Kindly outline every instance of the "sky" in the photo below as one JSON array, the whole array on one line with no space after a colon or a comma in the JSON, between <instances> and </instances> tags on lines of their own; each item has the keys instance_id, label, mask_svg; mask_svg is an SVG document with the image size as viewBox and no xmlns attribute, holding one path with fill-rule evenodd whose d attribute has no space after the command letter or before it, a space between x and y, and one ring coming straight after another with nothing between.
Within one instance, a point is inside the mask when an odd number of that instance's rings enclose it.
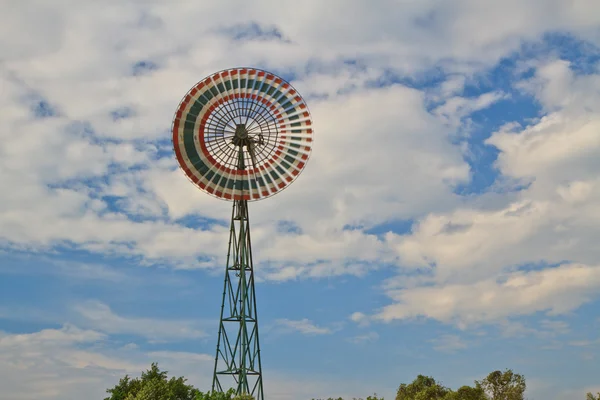
<instances>
[{"instance_id":1,"label":"sky","mask_svg":"<svg viewBox=\"0 0 600 400\"><path fill-rule=\"evenodd\" d=\"M278 195L250 205L265 394L271 400L302 400L327 396L364 397L374 393L392 399L398 386L424 373L455 389L497 370L511 369L526 376L528 399L575 400L600 389L600 174L600 2L593 0L451 0L344 0L289 2L251 1L67 0L4 0L0 17L0 383L3 399L98 399L125 374L137 376L155 361L171 375L183 375L200 390L209 390L215 351L231 203L213 198L195 188L178 168L172 149L170 127L178 102L194 84L215 71L244 65L265 69L288 79L306 100L312 114L315 139L310 161L296 182Z\"/></svg>"}]
</instances>

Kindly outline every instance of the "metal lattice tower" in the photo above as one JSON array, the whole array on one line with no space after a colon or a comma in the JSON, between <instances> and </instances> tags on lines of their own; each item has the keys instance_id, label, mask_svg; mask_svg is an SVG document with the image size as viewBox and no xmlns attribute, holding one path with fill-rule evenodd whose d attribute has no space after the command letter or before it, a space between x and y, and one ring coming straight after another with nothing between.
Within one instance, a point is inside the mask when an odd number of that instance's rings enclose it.
<instances>
[{"instance_id":1,"label":"metal lattice tower","mask_svg":"<svg viewBox=\"0 0 600 400\"><path fill-rule=\"evenodd\" d=\"M263 399L263 388L257 313L249 222L248 215L248 203L244 200L238 200L234 202L230 233L228 258L225 276L219 328L219 334L212 387L213 391L224 392L228 389L222 383L235 381L236 393L251 393L258 399Z\"/></svg>"},{"instance_id":2,"label":"metal lattice tower","mask_svg":"<svg viewBox=\"0 0 600 400\"><path fill-rule=\"evenodd\" d=\"M303 170L311 152L312 138L312 123L306 103L291 85L273 74L257 69L238 68L219 72L206 78L194 86L180 103L173 122L173 145L180 167L192 182L202 190L218 198L233 201L230 233L212 390L223 393L233 387L237 394L250 394L258 400L264 400L254 274L247 202L267 198L287 187Z\"/></svg>"}]
</instances>

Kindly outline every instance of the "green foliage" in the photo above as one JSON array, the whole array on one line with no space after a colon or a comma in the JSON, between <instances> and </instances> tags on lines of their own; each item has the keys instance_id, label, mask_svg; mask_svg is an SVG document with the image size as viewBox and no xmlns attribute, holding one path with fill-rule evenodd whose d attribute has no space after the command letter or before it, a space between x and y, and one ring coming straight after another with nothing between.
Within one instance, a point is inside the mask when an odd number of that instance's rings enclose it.
<instances>
[{"instance_id":1,"label":"green foliage","mask_svg":"<svg viewBox=\"0 0 600 400\"><path fill-rule=\"evenodd\" d=\"M592 395L594 394L590 392L588 394L587 392L586 400L600 400L600 392L598 392L596 396Z\"/></svg>"},{"instance_id":2,"label":"green foliage","mask_svg":"<svg viewBox=\"0 0 600 400\"><path fill-rule=\"evenodd\" d=\"M150 369L142 373L140 378L131 379L127 374L116 386L106 391L111 395L103 400L254 400L253 396L247 395L235 396L235 390L231 389L226 393L202 393L191 385L186 385L186 379L182 377L168 379L167 375L167 371L160 371L157 364L153 363Z\"/></svg>"},{"instance_id":3,"label":"green foliage","mask_svg":"<svg viewBox=\"0 0 600 400\"><path fill-rule=\"evenodd\" d=\"M444 400L451 390L437 383L434 378L422 375L418 375L416 379L411 384L401 384L397 391L396 400Z\"/></svg>"},{"instance_id":4,"label":"green foliage","mask_svg":"<svg viewBox=\"0 0 600 400\"><path fill-rule=\"evenodd\" d=\"M105 400L125 400L127 396L131 393L136 393L140 391L141 387L141 383L137 378L132 380L127 374L124 378L120 379L119 383L115 387L111 389L107 389L107 393L111 394L111 396L104 399Z\"/></svg>"},{"instance_id":5,"label":"green foliage","mask_svg":"<svg viewBox=\"0 0 600 400\"><path fill-rule=\"evenodd\" d=\"M237 396L232 399L234 400L254 400L254 397L248 394L243 394L238 396Z\"/></svg>"},{"instance_id":6,"label":"green foliage","mask_svg":"<svg viewBox=\"0 0 600 400\"><path fill-rule=\"evenodd\" d=\"M136 378L132 379L127 375L119 381L115 387L106 391L112 396L105 398L106 400L196 400L196 395L200 392L191 385L186 385L186 379L182 377L167 379L167 371L160 371L156 363L153 363L150 369L142 373L141 378Z\"/></svg>"},{"instance_id":7,"label":"green foliage","mask_svg":"<svg viewBox=\"0 0 600 400\"><path fill-rule=\"evenodd\" d=\"M456 391L450 391L442 400L488 400L483 389L477 385L474 387L467 386L463 386Z\"/></svg>"},{"instance_id":8,"label":"green foliage","mask_svg":"<svg viewBox=\"0 0 600 400\"><path fill-rule=\"evenodd\" d=\"M482 387L476 381L475 387L467 386L463 386L456 391L443 386L431 377L419 375L411 384L401 384L397 393L396 400L488 400Z\"/></svg>"},{"instance_id":9,"label":"green foliage","mask_svg":"<svg viewBox=\"0 0 600 400\"><path fill-rule=\"evenodd\" d=\"M490 400L523 400L526 387L525 379L522 375L513 373L513 370L507 370L503 372L499 371L492 372L480 382L476 382L476 384L480 385Z\"/></svg>"},{"instance_id":10,"label":"green foliage","mask_svg":"<svg viewBox=\"0 0 600 400\"><path fill-rule=\"evenodd\" d=\"M511 370L502 371L494 371L481 381L475 381L475 387L463 386L454 391L436 382L434 378L428 376L420 375L410 384L400 384L395 400L524 400L524 394L526 387L525 379L521 374L516 374ZM103 400L256 400L250 395L243 395L235 396L235 390L231 389L226 393L208 392L204 393L190 385L186 385L186 379L182 377L168 379L166 371L160 371L156 363L153 363L150 369L142 373L140 378L132 378L126 375L116 386L106 391L111 395ZM586 400L600 400L600 392L596 396L588 392ZM385 400L374 395L368 396L366 400ZM344 400L340 398L329 398L326 400ZM364 400L355 398L352 400Z\"/></svg>"},{"instance_id":11,"label":"green foliage","mask_svg":"<svg viewBox=\"0 0 600 400\"><path fill-rule=\"evenodd\" d=\"M457 400L486 400L487 398L484 390L479 383L475 382L476 387L463 386L457 390L456 395L457 393Z\"/></svg>"}]
</instances>

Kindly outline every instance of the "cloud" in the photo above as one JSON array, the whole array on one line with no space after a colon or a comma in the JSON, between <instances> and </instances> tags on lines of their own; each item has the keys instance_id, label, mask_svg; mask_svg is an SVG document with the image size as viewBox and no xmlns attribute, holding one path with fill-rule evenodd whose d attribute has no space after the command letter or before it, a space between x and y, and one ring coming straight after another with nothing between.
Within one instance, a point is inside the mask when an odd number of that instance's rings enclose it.
<instances>
[{"instance_id":1,"label":"cloud","mask_svg":"<svg viewBox=\"0 0 600 400\"><path fill-rule=\"evenodd\" d=\"M205 337L207 334L197 326L197 322L193 321L179 320L123 317L114 313L109 306L97 301L87 301L74 307L82 319L81 324L96 330L110 334L131 334L143 337L153 341L170 341Z\"/></svg>"},{"instance_id":2,"label":"cloud","mask_svg":"<svg viewBox=\"0 0 600 400\"><path fill-rule=\"evenodd\" d=\"M494 322L510 316L528 315L543 311L551 315L559 315L574 310L591 300L596 294L595 288L600 282L600 266L589 266L578 264L567 264L538 271L517 272L506 275L502 281L489 279L467 284L449 284L408 289L388 292L396 303L384 307L375 317L384 321L424 316L449 323L459 323L470 324L482 322Z\"/></svg>"},{"instance_id":3,"label":"cloud","mask_svg":"<svg viewBox=\"0 0 600 400\"><path fill-rule=\"evenodd\" d=\"M443 335L438 338L431 340L434 346L433 348L438 351L450 353L454 353L460 350L466 349L468 346L459 336L447 334L448 335Z\"/></svg>"},{"instance_id":4,"label":"cloud","mask_svg":"<svg viewBox=\"0 0 600 400\"><path fill-rule=\"evenodd\" d=\"M12 334L2 333L0 337L0 369L3 375L3 393L7 398L16 399L39 398L47 399L56 398L72 398L73 393L101 392L98 386L102 384L103 369L122 369L135 368L134 364L128 360L112 358L86 349L91 345L107 337L99 332L80 329L71 325L66 325L60 329L48 329L28 334Z\"/></svg>"},{"instance_id":5,"label":"cloud","mask_svg":"<svg viewBox=\"0 0 600 400\"><path fill-rule=\"evenodd\" d=\"M474 98L469 98L458 96L451 97L446 99L443 104L433 109L433 113L437 115L448 125L456 129L461 126L461 120L475 112L489 107L500 100L507 99L508 95L499 91L482 94ZM443 88L441 90L449 90Z\"/></svg>"},{"instance_id":6,"label":"cloud","mask_svg":"<svg viewBox=\"0 0 600 400\"><path fill-rule=\"evenodd\" d=\"M140 257L156 262L168 262L183 267L204 267L224 262L227 229L217 224L200 230L187 228L177 220L193 214L224 220L229 215L228 204L211 199L195 190L177 169L171 153L161 157L162 145L143 127L130 124L146 123L156 117L156 112L140 108L148 96L130 93L126 90L142 90L147 84L163 86L164 74L176 72L165 67L142 76L123 78L119 96L102 92L107 86L89 88L88 96L97 100L86 109L85 101L73 101L75 94L58 92L52 80L47 88L37 89L56 104L61 114L39 120L28 114L27 107L19 102L19 93L25 90L19 80L5 78L14 95L8 94L7 101L20 112L8 115L6 132L19 131L27 134L6 136L1 181L8 187L20 187L18 191L7 192L0 217L0 228L12 246L47 249L66 243L88 251ZM329 102L316 102L311 108L320 137L315 149L323 155L313 157L307 171L294 187L295 193L282 193L277 202L252 205L254 245L265 261L273 263L276 269L290 267L298 272L284 274L275 270L264 276L279 279L307 276L323 276L349 273L360 274L369 269L367 263L393 262L389 247L374 236L360 231L342 232L344 226L362 224L367 229L392 217L411 217L439 208L446 209L459 200L452 192L454 186L469 179L469 168L462 158L461 150L449 142L442 123L423 109L424 93L400 85L379 89L364 86L374 72L356 72L356 90ZM274 222L289 219L300 227L301 234L275 235ZM342 71L339 76L322 74L320 88L335 91L349 71ZM136 104L136 112L114 121L114 110ZM398 149L395 153L380 153L381 144ZM310 77L303 77L297 85L310 85ZM391 170L386 165L402 160L397 169ZM93 107L99 103L111 105L103 111ZM418 191L403 191L402 187L419 187ZM303 270L299 265L322 264ZM169 115L163 119L162 125L168 128ZM28 75L27 69L20 69L19 75ZM396 128L402 119L402 131Z\"/></svg>"},{"instance_id":7,"label":"cloud","mask_svg":"<svg viewBox=\"0 0 600 400\"><path fill-rule=\"evenodd\" d=\"M281 332L285 332L289 333L296 332L306 335L322 335L329 334L333 333L333 330L329 328L316 326L310 320L306 319L299 320L279 319L275 321L277 331Z\"/></svg>"},{"instance_id":8,"label":"cloud","mask_svg":"<svg viewBox=\"0 0 600 400\"><path fill-rule=\"evenodd\" d=\"M373 342L378 340L380 335L376 332L372 331L365 334L355 336L349 339L350 342L358 344L359 343Z\"/></svg>"},{"instance_id":9,"label":"cloud","mask_svg":"<svg viewBox=\"0 0 600 400\"><path fill-rule=\"evenodd\" d=\"M349 28L326 17L342 3L332 3L325 14L283 14L274 26L265 2L247 10L252 24L234 18L223 25L225 8L210 7L202 11L215 24L200 28L190 16L194 3L171 9L158 2L100 9L88 2L61 16L69 30L60 30L53 53L37 49L26 56L10 59L3 68L1 181L3 187L20 188L3 192L0 229L11 247L49 249L60 243L116 256L124 255L184 267L215 267L224 263L227 228L220 223L192 229L178 222L189 215L227 219L229 205L200 194L184 179L164 145L174 105L199 76L244 58L291 74L302 93L324 95L310 103L318 136L313 157L301 180L275 200L252 205L254 247L266 265L262 279L281 280L352 274L360 276L382 264L436 268L435 281L457 284L484 282L508 267L542 261L554 263L570 260L592 266L599 256L590 238L595 237L598 190L595 138L598 81L596 75L576 76L566 61L537 62L534 76L516 86L537 98L549 114L524 129L512 124L494 133L486 143L500 151L496 166L503 177L531 183L517 198L498 196L496 210L466 203L452 191L458 185L468 183L471 175L461 147L452 143L448 126L458 130L462 119L507 97L503 91L489 91L474 97L459 96L474 65L490 65L519 47L523 38L534 40L551 28L562 26L584 36L591 25L587 14L579 8L543 7L545 18L532 23L527 18L537 7L514 3L508 8L522 12L508 25L488 22L491 11L460 0L454 6L434 8L429 2L376 14L363 2L353 4L355 11L372 16ZM426 92L400 84L372 85L389 70L401 76L440 62L451 53L455 61L442 67L450 77L439 91L442 103L430 113L425 110ZM249 33L284 32L291 42L250 40L242 45L213 31L231 25ZM410 235L379 238L364 231L392 219L418 220ZM294 222L299 230L281 234L275 225L281 220ZM465 46L466 25L484 32ZM384 38L372 28L382 26L393 27ZM30 110L43 104L44 119ZM264 55L276 48L280 55L266 60ZM309 19L317 31L300 29ZM444 35L424 36L423 28ZM99 70L97 60L112 60ZM193 41L205 33L212 40ZM348 226L362 226L356 230L344 230ZM493 12L506 13L506 6Z\"/></svg>"},{"instance_id":10,"label":"cloud","mask_svg":"<svg viewBox=\"0 0 600 400\"><path fill-rule=\"evenodd\" d=\"M35 10L28 7L18 7L15 1L10 3L5 9L3 13L3 23L1 24L0 33L3 37L12 37L14 40L7 41L2 44L2 50L3 58L11 60L26 60L36 56L51 53L59 49L65 33L64 24L65 20L62 8L54 7L50 7L42 2L36 2L36 6ZM31 35L14 35L15 32L24 31L36 32ZM33 39L43 37L44 41L43 46L39 40Z\"/></svg>"},{"instance_id":11,"label":"cloud","mask_svg":"<svg viewBox=\"0 0 600 400\"><path fill-rule=\"evenodd\" d=\"M552 320L544 319L535 323L527 323L515 320L505 319L497 322L497 325L500 330L502 335L507 338L537 337L539 339L555 339L560 336L565 335L571 332L569 324L565 321L559 320Z\"/></svg>"},{"instance_id":12,"label":"cloud","mask_svg":"<svg viewBox=\"0 0 600 400\"><path fill-rule=\"evenodd\" d=\"M203 376L203 380L207 382L212 358L206 355L190 353L172 353L164 351L145 353L132 346L116 349L105 334L92 330L83 330L72 325L66 325L59 329L48 329L28 334L14 334L0 333L0 371L3 377L3 396L12 399L77 399L90 397L101 398L107 388L115 385L121 377L127 374L139 376L140 372L149 368L151 362L158 361L162 369L169 370L171 376L184 371L197 383L198 370Z\"/></svg>"},{"instance_id":13,"label":"cloud","mask_svg":"<svg viewBox=\"0 0 600 400\"><path fill-rule=\"evenodd\" d=\"M534 77L521 84L542 103L548 112L539 122L519 131L499 131L486 141L500 150L497 164L503 175L523 179L535 177L539 191L547 190L560 183L576 179L585 182L589 180L593 182L598 177L594 173L600 165L596 156L600 150L600 140L597 134L600 122L596 115L600 107L600 100L596 94L600 84L600 75L575 76L567 61L556 60L540 66L536 71Z\"/></svg>"},{"instance_id":14,"label":"cloud","mask_svg":"<svg viewBox=\"0 0 600 400\"><path fill-rule=\"evenodd\" d=\"M350 320L360 325L364 326L368 325L368 316L365 314L361 312L355 312L350 315Z\"/></svg>"},{"instance_id":15,"label":"cloud","mask_svg":"<svg viewBox=\"0 0 600 400\"><path fill-rule=\"evenodd\" d=\"M282 32L275 25L269 26L262 26L255 22L245 23L247 24L239 24L223 29L222 32L230 36L235 40L247 41L248 40L277 40L286 41Z\"/></svg>"},{"instance_id":16,"label":"cloud","mask_svg":"<svg viewBox=\"0 0 600 400\"><path fill-rule=\"evenodd\" d=\"M377 315L382 319L410 318L421 315L447 322L490 322L511 316L532 314L539 311L559 314L573 310L597 297L593 289L600 278L598 263L600 252L593 239L599 236L600 208L600 182L597 177L600 146L596 126L600 122L596 111L600 110L600 101L595 94L600 85L597 75L575 75L567 62L551 61L539 65L531 78L521 85L544 104L546 115L527 126L509 125L492 134L486 142L500 150L496 165L503 178L526 183L521 190L512 193L492 192L471 200L447 213L431 213L414 223L411 234L400 236L389 232L387 239L400 257L400 264L413 270L423 278L404 288L389 286L385 289L394 302Z\"/></svg>"},{"instance_id":17,"label":"cloud","mask_svg":"<svg viewBox=\"0 0 600 400\"><path fill-rule=\"evenodd\" d=\"M47 329L29 334L14 334L0 333L0 372L3 377L3 396L12 399L63 399L102 398L107 388L112 387L126 374L139 377L141 372L149 368L152 362L157 362L161 370L167 370L170 377L184 376L188 382L203 391L209 391L214 363L214 356L201 353L162 350L146 351L131 343L125 346L118 346L102 333L78 328L72 325L66 325L59 329ZM328 380L322 377L304 379L267 369L262 372L269 377L269 384L266 388L268 397L279 400L295 400L318 397L337 389L341 395L366 395L364 386L355 382Z\"/></svg>"},{"instance_id":18,"label":"cloud","mask_svg":"<svg viewBox=\"0 0 600 400\"><path fill-rule=\"evenodd\" d=\"M6 85L3 132L27 132L5 137L0 179L5 187L20 187L3 198L6 209L0 216L0 226L11 246L48 249L58 243L68 243L89 251L142 257L155 262L170 262L182 267L211 265L224 262L226 229L213 226L201 231L183 228L176 219L195 214L226 219L228 207L195 191L176 168L172 156L161 156L173 108L192 83L212 71L242 60L293 73L295 85L304 93L325 95L327 99L310 102L319 138L315 144L315 155L301 179L275 202L253 205L255 244L263 258L274 267L263 277L278 280L345 274L364 274L372 264L396 263L391 245L361 231L345 233L342 227L360 225L367 229L392 218L418 218L428 213L449 211L460 202L452 187L469 181L469 170L460 147L449 143L448 123L456 128L462 118L503 98L502 92L489 92L472 99L455 95L464 82L464 68L446 85L444 102L432 115L423 110L424 93L398 84L383 88L368 86L389 70L406 73L435 64L453 54L463 65L490 64L519 45L515 35L534 38L558 21L578 33L588 29L587 14L557 7L543 8L547 18L532 24L522 17L508 25L483 23L490 11L461 0L452 7L435 8L429 1L399 9L389 4L390 13L376 13L363 1L352 5L357 14L371 16L349 27L328 17L344 3L331 3L323 14L320 2L309 14L278 12L277 26L268 18L275 16L267 3L261 2L250 8L241 3L234 6L249 13L244 19L231 19L226 6L203 8L202 13L213 25L199 26L191 16L196 5L187 2L173 9L158 1L101 8L86 2L61 15L68 29L57 36L58 47L50 53L38 49L25 58L10 59L2 79ZM56 110L41 121L29 114L30 105L23 103L23 96L34 88L29 82L35 82L35 92ZM254 41L240 42L216 33L225 26L234 27L249 40L264 36L289 37L291 42ZM296 221L303 234L274 235L273 222L283 219ZM474 28L486 26L485 33L464 46L464 21ZM510 6L522 16L529 15L536 8L516 3ZM375 33L380 26L390 26L385 36ZM98 70L98 60L112 60L102 68ZM425 28L443 35L425 35ZM309 21L317 30L303 29ZM21 18L15 7L14 20ZM381 153L383 147L396 150ZM35 221L47 221L42 228ZM201 249L193 243L206 243Z\"/></svg>"},{"instance_id":19,"label":"cloud","mask_svg":"<svg viewBox=\"0 0 600 400\"><path fill-rule=\"evenodd\" d=\"M16 345L20 343L46 343L58 345L74 343L83 343L96 342L106 337L103 334L92 330L82 330L72 325L66 325L60 329L46 329L35 333L11 335L4 333L0 333L0 347L8 347Z\"/></svg>"}]
</instances>

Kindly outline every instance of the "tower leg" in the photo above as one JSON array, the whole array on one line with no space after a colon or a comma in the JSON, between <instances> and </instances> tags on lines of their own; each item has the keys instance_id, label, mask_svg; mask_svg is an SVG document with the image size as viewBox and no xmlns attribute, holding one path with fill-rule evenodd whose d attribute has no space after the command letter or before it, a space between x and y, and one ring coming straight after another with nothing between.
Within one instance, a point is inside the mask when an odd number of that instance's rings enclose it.
<instances>
[{"instance_id":1,"label":"tower leg","mask_svg":"<svg viewBox=\"0 0 600 400\"><path fill-rule=\"evenodd\" d=\"M231 388L235 388L236 394L250 394L257 400L264 400L256 303L249 222L248 217L248 205L246 200L236 200L233 204L229 244L225 277L214 372L212 390L218 392L225 392Z\"/></svg>"}]
</instances>

